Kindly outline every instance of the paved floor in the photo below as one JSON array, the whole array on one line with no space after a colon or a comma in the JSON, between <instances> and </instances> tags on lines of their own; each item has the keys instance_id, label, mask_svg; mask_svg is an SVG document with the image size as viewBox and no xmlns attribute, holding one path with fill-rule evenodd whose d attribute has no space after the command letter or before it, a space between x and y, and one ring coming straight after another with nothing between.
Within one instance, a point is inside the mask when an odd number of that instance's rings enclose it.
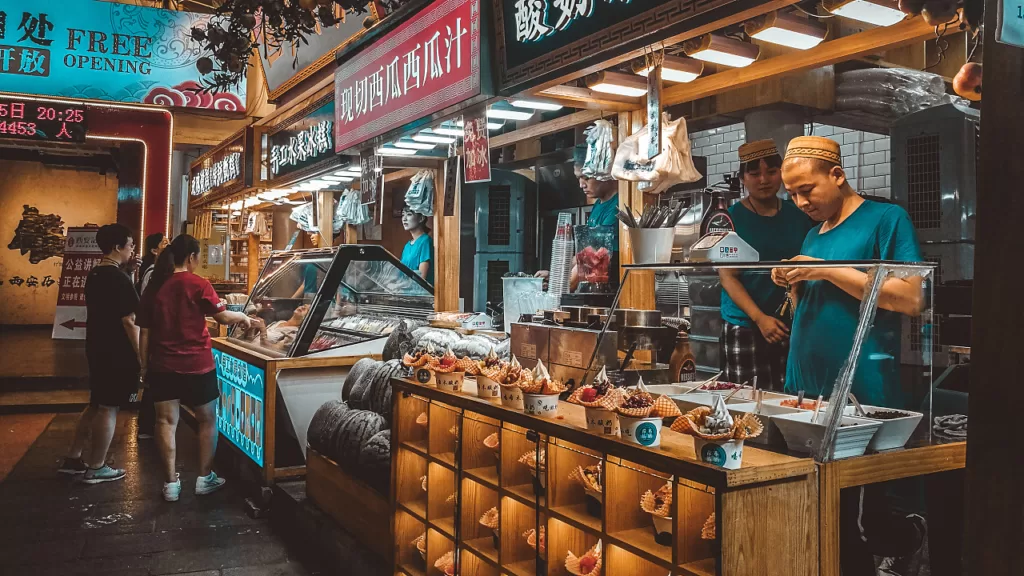
<instances>
[{"instance_id":1,"label":"paved floor","mask_svg":"<svg viewBox=\"0 0 1024 576\"><path fill-rule=\"evenodd\" d=\"M77 415L61 414L53 418L0 485L0 574L130 576L180 574L195 576L304 576L310 574L290 553L279 536L273 533L267 520L252 520L243 511L243 497L230 485L216 494L198 498L190 491L196 477L195 434L186 426L179 427L178 456L183 485L181 501L168 504L161 499L156 447L152 440L135 440L135 415L122 415L110 457L114 465L128 469L128 479L89 487L54 472L72 436ZM21 438L32 435L24 421L25 434L10 434ZM0 441L10 440L1 434Z\"/></svg>"},{"instance_id":2,"label":"paved floor","mask_svg":"<svg viewBox=\"0 0 1024 576\"><path fill-rule=\"evenodd\" d=\"M0 483L5 478L49 424L55 415L51 414L28 414L0 415Z\"/></svg>"}]
</instances>

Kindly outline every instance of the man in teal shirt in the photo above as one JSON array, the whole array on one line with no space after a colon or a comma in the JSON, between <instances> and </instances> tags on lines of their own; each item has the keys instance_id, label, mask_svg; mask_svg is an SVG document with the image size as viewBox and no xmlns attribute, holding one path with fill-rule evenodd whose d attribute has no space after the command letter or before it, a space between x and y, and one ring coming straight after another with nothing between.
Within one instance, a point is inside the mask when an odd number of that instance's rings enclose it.
<instances>
[{"instance_id":1,"label":"man in teal shirt","mask_svg":"<svg viewBox=\"0 0 1024 576\"><path fill-rule=\"evenodd\" d=\"M407 207L403 210L402 219L403 228L411 234L412 239L404 246L401 257L401 262L415 272L428 283L433 285L434 281L433 245L426 226L427 216L417 213Z\"/></svg>"},{"instance_id":2,"label":"man in teal shirt","mask_svg":"<svg viewBox=\"0 0 1024 576\"><path fill-rule=\"evenodd\" d=\"M609 264L609 281L613 284L617 284L618 277L617 256L619 245L619 230L617 214L619 209L618 202L618 182L613 179L602 179L584 176L579 171L582 165L581 161L577 158L576 166L579 183L588 200L595 200L587 221L587 227L592 228L604 228L609 230L608 238L610 245L605 246L612 255ZM575 292L580 282L586 278L579 278L579 271L578 266L573 266L570 277L570 289Z\"/></svg>"},{"instance_id":3,"label":"man in teal shirt","mask_svg":"<svg viewBox=\"0 0 1024 576\"><path fill-rule=\"evenodd\" d=\"M790 142L782 170L783 181L798 207L820 224L807 234L796 260L881 260L918 263L922 259L916 234L907 212L898 206L863 200L851 187L842 168L839 144L829 139L811 136L797 138ZM851 349L862 299L871 279L865 272L852 268L779 268L772 271L773 281L782 286L795 286L797 299L787 370L786 387L787 392L805 391L808 397L828 396ZM876 320L867 335L854 378L852 391L863 404L896 408L904 407L906 400L899 380L901 315L915 316L920 313L923 301L922 277L888 278L881 289Z\"/></svg>"}]
</instances>

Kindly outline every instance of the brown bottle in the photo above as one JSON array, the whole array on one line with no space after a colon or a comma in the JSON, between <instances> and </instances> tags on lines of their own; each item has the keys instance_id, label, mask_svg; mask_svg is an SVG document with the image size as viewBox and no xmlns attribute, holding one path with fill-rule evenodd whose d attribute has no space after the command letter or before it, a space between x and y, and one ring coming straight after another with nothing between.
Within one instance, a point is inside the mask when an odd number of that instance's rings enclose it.
<instances>
[{"instance_id":1,"label":"brown bottle","mask_svg":"<svg viewBox=\"0 0 1024 576\"><path fill-rule=\"evenodd\" d=\"M686 332L680 331L677 335L673 352L670 359L670 370L674 382L679 383L687 383L695 381L696 377L696 360L690 348L689 337Z\"/></svg>"}]
</instances>

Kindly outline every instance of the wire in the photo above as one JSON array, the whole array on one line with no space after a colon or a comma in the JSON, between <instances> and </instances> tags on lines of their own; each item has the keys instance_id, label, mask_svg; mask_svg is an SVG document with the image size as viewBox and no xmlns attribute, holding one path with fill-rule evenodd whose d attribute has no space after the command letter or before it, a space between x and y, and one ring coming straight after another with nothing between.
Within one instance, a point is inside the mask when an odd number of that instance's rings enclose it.
<instances>
[{"instance_id":1,"label":"wire","mask_svg":"<svg viewBox=\"0 0 1024 576\"><path fill-rule=\"evenodd\" d=\"M935 32L936 38L935 43L938 50L936 61L932 64L922 69L924 71L934 68L944 61L946 53L949 47L949 43L945 36L951 23L956 20L952 20L941 25L941 32L940 30L940 26L935 26Z\"/></svg>"},{"instance_id":2,"label":"wire","mask_svg":"<svg viewBox=\"0 0 1024 576\"><path fill-rule=\"evenodd\" d=\"M970 62L972 61L976 51L979 47L982 33L979 29L979 32L975 35L974 39L974 43L967 57L966 62Z\"/></svg>"},{"instance_id":3,"label":"wire","mask_svg":"<svg viewBox=\"0 0 1024 576\"><path fill-rule=\"evenodd\" d=\"M794 8L803 13L811 17L822 19L833 18L837 16L834 14L822 15L811 12L803 8L796 4L793 4Z\"/></svg>"}]
</instances>

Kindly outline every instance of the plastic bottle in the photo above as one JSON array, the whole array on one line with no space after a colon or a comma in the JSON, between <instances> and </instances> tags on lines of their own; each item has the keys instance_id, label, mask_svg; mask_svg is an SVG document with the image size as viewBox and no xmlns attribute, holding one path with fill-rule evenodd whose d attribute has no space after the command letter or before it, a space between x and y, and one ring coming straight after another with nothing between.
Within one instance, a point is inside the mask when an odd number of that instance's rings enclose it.
<instances>
[{"instance_id":1,"label":"plastic bottle","mask_svg":"<svg viewBox=\"0 0 1024 576\"><path fill-rule=\"evenodd\" d=\"M700 234L701 238L710 232L734 231L735 227L728 211L728 202L723 191L712 191L711 207L701 220Z\"/></svg>"},{"instance_id":2,"label":"plastic bottle","mask_svg":"<svg viewBox=\"0 0 1024 576\"><path fill-rule=\"evenodd\" d=\"M686 332L680 331L677 335L674 349L670 361L670 371L675 383L687 383L696 381L696 360L691 350L689 342L689 337Z\"/></svg>"}]
</instances>

